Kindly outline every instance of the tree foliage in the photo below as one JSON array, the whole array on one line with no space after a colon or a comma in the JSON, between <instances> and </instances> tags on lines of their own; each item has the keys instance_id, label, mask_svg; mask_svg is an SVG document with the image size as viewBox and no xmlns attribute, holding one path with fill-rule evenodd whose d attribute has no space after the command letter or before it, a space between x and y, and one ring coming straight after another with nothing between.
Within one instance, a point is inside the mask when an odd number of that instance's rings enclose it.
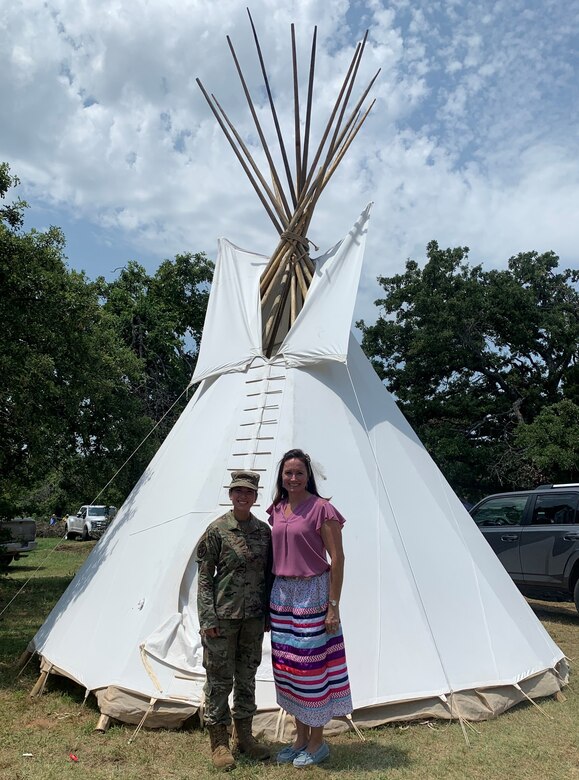
<instances>
[{"instance_id":1,"label":"tree foliage","mask_svg":"<svg viewBox=\"0 0 579 780\"><path fill-rule=\"evenodd\" d=\"M23 220L23 209L27 207L26 202L19 198L13 203L3 203L0 207L0 223L6 224L13 228L21 227ZM4 200L8 191L19 184L18 178L10 174L10 169L8 164L4 162L0 162L0 200Z\"/></svg>"},{"instance_id":2,"label":"tree foliage","mask_svg":"<svg viewBox=\"0 0 579 780\"><path fill-rule=\"evenodd\" d=\"M129 263L115 282L93 281L66 266L64 235L54 226L44 232L22 230L24 201L17 201L0 211L0 386L0 516L22 511L35 512L73 511L75 505L92 501L187 386L196 358L213 266L203 255L184 254L163 262L155 275L150 276L136 263ZM166 427L151 436L98 502L120 505L161 441ZM0 194L2 198L17 181L6 166L0 166ZM174 411L174 416L184 407L182 402Z\"/></svg>"},{"instance_id":3,"label":"tree foliage","mask_svg":"<svg viewBox=\"0 0 579 780\"><path fill-rule=\"evenodd\" d=\"M579 406L568 398L543 408L531 423L523 423L517 427L515 438L516 443L521 449L526 459L535 466L542 478L555 482L579 482Z\"/></svg>"},{"instance_id":4,"label":"tree foliage","mask_svg":"<svg viewBox=\"0 0 579 780\"><path fill-rule=\"evenodd\" d=\"M115 280L91 279L67 267L64 234L54 226L43 232L22 230L25 201L5 202L9 189L18 183L6 164L0 164L0 444L0 516L19 511L57 513L94 500L136 449L144 441L98 501L120 505L187 401L176 404L194 371L214 266L203 254L184 253L164 262L150 275L137 261L128 262ZM375 325L361 324L364 348L417 432L459 494L471 499L501 487L524 487L547 481L567 481L579 478L579 271L560 271L556 254L528 252L511 257L505 270L485 270L469 263L467 247L441 249L434 240L428 245L425 265L408 260L404 273L378 279L385 295L375 303L381 309Z\"/></svg>"},{"instance_id":5,"label":"tree foliage","mask_svg":"<svg viewBox=\"0 0 579 780\"><path fill-rule=\"evenodd\" d=\"M103 279L99 280L104 301L104 309L114 320L118 334L139 360L143 368L142 382L135 389L147 414L155 420L162 416L189 381L195 365L208 298L213 266L203 253L194 254L178 254L174 261L165 260L152 278L137 262L129 262L116 281L107 284Z\"/></svg>"},{"instance_id":6,"label":"tree foliage","mask_svg":"<svg viewBox=\"0 0 579 780\"><path fill-rule=\"evenodd\" d=\"M545 469L516 435L519 426L533 424L536 430L548 418L538 417L545 409L567 399L577 398L579 323L578 271L558 271L558 257L553 253L525 252L510 258L507 269L484 271L480 265L470 266L467 247L441 249L434 240L427 246L427 260L422 269L416 261L407 261L405 273L378 279L386 295L375 303L382 309L375 325L359 324L363 332L363 347L453 486L465 497L473 497L502 486L523 487L555 471Z\"/></svg>"}]
</instances>

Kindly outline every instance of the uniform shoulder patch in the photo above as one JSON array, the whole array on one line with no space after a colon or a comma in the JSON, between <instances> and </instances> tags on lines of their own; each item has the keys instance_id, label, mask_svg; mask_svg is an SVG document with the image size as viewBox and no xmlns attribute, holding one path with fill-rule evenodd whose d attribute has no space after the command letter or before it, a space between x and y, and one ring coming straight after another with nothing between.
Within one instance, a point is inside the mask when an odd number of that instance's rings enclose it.
<instances>
[{"instance_id":1,"label":"uniform shoulder patch","mask_svg":"<svg viewBox=\"0 0 579 780\"><path fill-rule=\"evenodd\" d=\"M205 540L202 540L199 544L197 548L197 556L196 556L198 560L202 560L205 558L207 551L207 545Z\"/></svg>"}]
</instances>

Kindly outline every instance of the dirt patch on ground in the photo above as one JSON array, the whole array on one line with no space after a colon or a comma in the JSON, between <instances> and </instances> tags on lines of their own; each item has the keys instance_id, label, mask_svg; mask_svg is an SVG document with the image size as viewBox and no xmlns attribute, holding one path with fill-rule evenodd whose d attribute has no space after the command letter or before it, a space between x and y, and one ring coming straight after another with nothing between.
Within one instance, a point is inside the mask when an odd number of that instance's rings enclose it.
<instances>
[{"instance_id":1,"label":"dirt patch on ground","mask_svg":"<svg viewBox=\"0 0 579 780\"><path fill-rule=\"evenodd\" d=\"M94 546L95 542L88 542L80 543L76 541L66 541L68 542L63 542L57 545L54 549L60 552L78 553L81 544L85 546L85 548L90 546Z\"/></svg>"},{"instance_id":2,"label":"dirt patch on ground","mask_svg":"<svg viewBox=\"0 0 579 780\"><path fill-rule=\"evenodd\" d=\"M26 724L26 728L33 729L37 729L41 728L45 729L48 728L52 728L56 725L56 721L49 718L38 718Z\"/></svg>"}]
</instances>

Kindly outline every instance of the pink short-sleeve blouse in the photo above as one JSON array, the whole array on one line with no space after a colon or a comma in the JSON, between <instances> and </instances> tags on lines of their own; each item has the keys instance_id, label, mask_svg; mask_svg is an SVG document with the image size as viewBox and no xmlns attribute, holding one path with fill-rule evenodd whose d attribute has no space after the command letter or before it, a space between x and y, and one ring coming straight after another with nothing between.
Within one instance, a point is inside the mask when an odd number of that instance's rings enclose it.
<instances>
[{"instance_id":1,"label":"pink short-sleeve blouse","mask_svg":"<svg viewBox=\"0 0 579 780\"><path fill-rule=\"evenodd\" d=\"M286 518L284 511L288 503L283 501L268 508L269 520L272 527L273 573L280 576L301 576L306 577L318 575L330 568L320 530L324 522L335 519L342 527L346 521L330 502L317 496L311 496L303 502Z\"/></svg>"}]
</instances>

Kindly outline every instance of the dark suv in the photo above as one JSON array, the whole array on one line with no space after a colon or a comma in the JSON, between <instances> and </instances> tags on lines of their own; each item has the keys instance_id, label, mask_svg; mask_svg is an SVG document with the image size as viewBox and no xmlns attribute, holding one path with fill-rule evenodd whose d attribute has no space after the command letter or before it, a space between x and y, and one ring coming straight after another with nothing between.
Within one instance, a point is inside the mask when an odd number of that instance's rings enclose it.
<instances>
[{"instance_id":1,"label":"dark suv","mask_svg":"<svg viewBox=\"0 0 579 780\"><path fill-rule=\"evenodd\" d=\"M486 497L470 510L473 519L521 591L530 597L561 601L574 601L579 612L579 484L543 485L534 490L496 494Z\"/></svg>"}]
</instances>

